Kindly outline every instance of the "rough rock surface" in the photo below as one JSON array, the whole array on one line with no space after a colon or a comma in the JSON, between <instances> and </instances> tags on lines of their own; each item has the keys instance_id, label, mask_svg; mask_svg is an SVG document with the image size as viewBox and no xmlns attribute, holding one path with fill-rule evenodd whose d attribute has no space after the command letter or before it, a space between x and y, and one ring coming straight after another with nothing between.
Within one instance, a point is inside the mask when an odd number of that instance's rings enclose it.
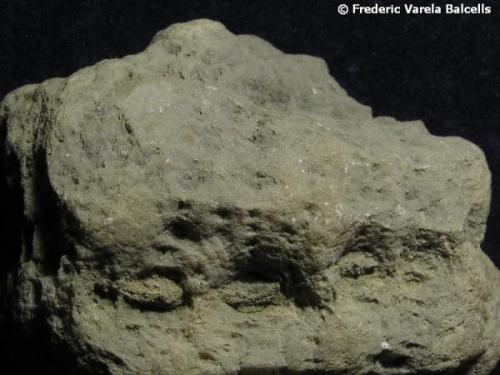
<instances>
[{"instance_id":1,"label":"rough rock surface","mask_svg":"<svg viewBox=\"0 0 500 375\"><path fill-rule=\"evenodd\" d=\"M254 36L230 34L220 23L200 20L172 26L157 34L150 46L140 54L98 63L69 76L23 87L6 96L0 108L2 152L12 192L22 196L24 220L21 236L22 249L19 261L2 284L5 316L28 333L35 325L68 373L111 374L453 374L488 374L500 358L500 274L480 249L490 202L490 175L481 150L461 138L431 136L420 122L400 123L390 118L372 118L370 110L351 99L329 75L326 63L315 57L285 54Z\"/></svg>"}]
</instances>

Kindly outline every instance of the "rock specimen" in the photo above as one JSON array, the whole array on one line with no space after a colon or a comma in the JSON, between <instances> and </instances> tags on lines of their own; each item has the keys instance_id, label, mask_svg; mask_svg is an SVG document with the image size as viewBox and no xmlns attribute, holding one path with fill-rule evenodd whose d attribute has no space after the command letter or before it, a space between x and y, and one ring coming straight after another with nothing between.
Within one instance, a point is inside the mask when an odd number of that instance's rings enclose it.
<instances>
[{"instance_id":1,"label":"rock specimen","mask_svg":"<svg viewBox=\"0 0 500 375\"><path fill-rule=\"evenodd\" d=\"M65 357L65 373L130 374L488 374L500 358L500 274L480 249L490 202L490 175L481 150L461 138L431 136L420 122L400 123L390 118L372 118L369 108L354 102L329 75L326 63L315 57L284 54L256 36L230 34L220 23L202 20L172 26L157 34L150 46L140 54L104 61L69 76L19 88L4 99L0 111L3 159L14 199L22 199L24 216L21 238L20 258L2 285L7 318L29 333L35 324L57 358Z\"/></svg>"}]
</instances>

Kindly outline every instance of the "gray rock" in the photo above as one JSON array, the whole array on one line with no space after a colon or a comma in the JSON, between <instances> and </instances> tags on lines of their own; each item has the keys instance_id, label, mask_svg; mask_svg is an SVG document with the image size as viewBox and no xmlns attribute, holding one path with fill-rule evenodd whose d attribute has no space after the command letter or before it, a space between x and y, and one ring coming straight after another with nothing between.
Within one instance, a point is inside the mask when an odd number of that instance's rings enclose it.
<instances>
[{"instance_id":1,"label":"gray rock","mask_svg":"<svg viewBox=\"0 0 500 375\"><path fill-rule=\"evenodd\" d=\"M202 20L172 26L157 34L150 46L140 54L101 62L71 75L20 88L4 98L0 113L8 180L25 202L21 259L2 287L9 317L27 330L41 321L55 354L72 359L70 371L94 374L449 374L488 374L500 358L500 274L481 250L490 199L490 175L482 151L462 138L430 136L421 122L401 123L389 118L372 118L370 109L357 103L330 77L324 60L309 56L285 54L255 36L230 34L220 23Z\"/></svg>"}]
</instances>

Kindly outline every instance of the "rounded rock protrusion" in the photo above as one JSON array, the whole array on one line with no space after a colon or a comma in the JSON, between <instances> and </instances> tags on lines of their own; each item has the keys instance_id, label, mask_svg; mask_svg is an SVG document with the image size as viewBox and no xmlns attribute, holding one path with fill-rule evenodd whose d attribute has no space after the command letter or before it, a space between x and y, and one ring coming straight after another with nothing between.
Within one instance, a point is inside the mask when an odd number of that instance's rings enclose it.
<instances>
[{"instance_id":1,"label":"rounded rock protrusion","mask_svg":"<svg viewBox=\"0 0 500 375\"><path fill-rule=\"evenodd\" d=\"M174 309L183 304L184 296L183 289L175 282L167 278L156 275L142 279L127 279L120 281L118 289L119 293L128 304L144 309L159 310L169 310Z\"/></svg>"}]
</instances>

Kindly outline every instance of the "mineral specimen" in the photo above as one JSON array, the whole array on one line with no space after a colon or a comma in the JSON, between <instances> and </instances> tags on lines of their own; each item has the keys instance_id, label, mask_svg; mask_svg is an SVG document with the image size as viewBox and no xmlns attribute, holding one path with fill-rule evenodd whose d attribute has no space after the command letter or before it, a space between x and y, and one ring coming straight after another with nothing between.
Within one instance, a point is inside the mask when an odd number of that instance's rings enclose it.
<instances>
[{"instance_id":1,"label":"mineral specimen","mask_svg":"<svg viewBox=\"0 0 500 375\"><path fill-rule=\"evenodd\" d=\"M12 199L22 201L23 227L11 236L20 242L20 258L2 282L4 318L30 336L35 330L55 358L61 358L61 373L116 374L247 374L488 374L500 358L500 273L480 249L490 202L490 175L482 151L462 138L431 136L421 122L399 122L390 118L373 118L370 109L352 100L330 75L324 61L315 57L285 54L255 36L234 35L217 22L199 20L172 26L158 34L144 52L119 59L106 60L71 75L20 88L8 95L0 106L1 150Z\"/></svg>"}]
</instances>

